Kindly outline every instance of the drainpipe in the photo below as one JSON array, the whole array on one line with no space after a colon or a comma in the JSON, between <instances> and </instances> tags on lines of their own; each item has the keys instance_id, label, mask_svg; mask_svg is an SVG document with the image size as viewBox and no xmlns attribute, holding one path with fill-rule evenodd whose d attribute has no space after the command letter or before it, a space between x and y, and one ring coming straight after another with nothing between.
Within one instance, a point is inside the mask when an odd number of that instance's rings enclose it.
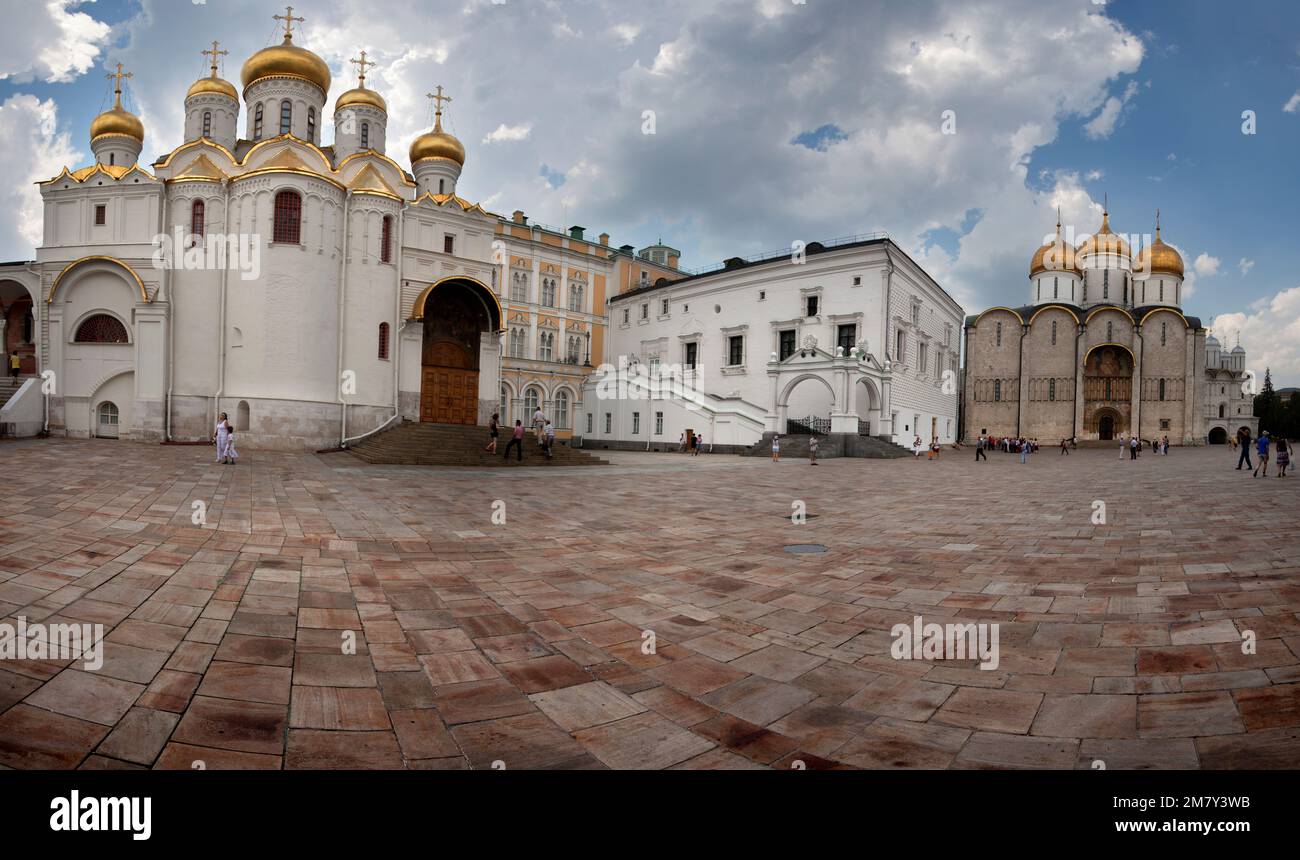
<instances>
[{"instance_id":1,"label":"drainpipe","mask_svg":"<svg viewBox=\"0 0 1300 860\"><path fill-rule=\"evenodd\" d=\"M227 265L221 276L221 289L219 313L219 324L218 365L219 373L217 390L213 399L213 412L209 426L213 427L220 412L219 406L221 398L224 394L226 355L226 311L230 271L231 266ZM232 222L230 205L231 197L231 187L229 178L222 180L225 191L225 208L224 215L227 228Z\"/></svg>"},{"instance_id":2,"label":"drainpipe","mask_svg":"<svg viewBox=\"0 0 1300 860\"><path fill-rule=\"evenodd\" d=\"M404 232L404 218L406 205L404 201L399 207L397 218L396 244L397 262L397 281L392 332L393 336L390 346L393 356L393 404L394 413L389 422L397 421L400 412L400 393L401 331L404 326L401 316L402 295L404 283L402 269L403 260L402 251Z\"/></svg>"},{"instance_id":3,"label":"drainpipe","mask_svg":"<svg viewBox=\"0 0 1300 860\"><path fill-rule=\"evenodd\" d=\"M33 332L37 346L35 352L37 377L42 379L42 390L44 405L43 433L48 436L49 428L49 405L50 395L46 390L45 380L43 374L45 368L44 357L44 349L48 347L47 321L40 316L41 307L46 304L43 300L40 275L33 262L26 265L26 271L36 279L37 286L37 296L32 300ZM41 335L43 331L47 332L45 336Z\"/></svg>"},{"instance_id":4,"label":"drainpipe","mask_svg":"<svg viewBox=\"0 0 1300 860\"><path fill-rule=\"evenodd\" d=\"M342 388L342 378L344 358L345 318L347 275L347 262L349 247L350 226L349 217L350 202L353 192L349 189L345 194L341 224L340 282L338 312L338 353L335 383L341 410L340 440L339 447L345 447L346 439L347 407Z\"/></svg>"},{"instance_id":5,"label":"drainpipe","mask_svg":"<svg viewBox=\"0 0 1300 860\"><path fill-rule=\"evenodd\" d=\"M168 303L167 323L168 327L168 342L166 372L167 376L167 389L165 397L165 410L164 441L171 441L172 402L174 387L174 298L171 292L171 266L164 265L162 275L162 283ZM160 229L163 236L167 234L167 186L164 184L160 198ZM173 257L172 265L176 264Z\"/></svg>"}]
</instances>

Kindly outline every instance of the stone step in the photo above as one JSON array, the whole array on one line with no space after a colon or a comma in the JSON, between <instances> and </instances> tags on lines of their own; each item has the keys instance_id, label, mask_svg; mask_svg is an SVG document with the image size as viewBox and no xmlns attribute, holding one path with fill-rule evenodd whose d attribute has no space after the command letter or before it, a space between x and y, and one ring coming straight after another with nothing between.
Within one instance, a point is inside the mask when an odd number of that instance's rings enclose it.
<instances>
[{"instance_id":1,"label":"stone step","mask_svg":"<svg viewBox=\"0 0 1300 860\"><path fill-rule=\"evenodd\" d=\"M398 426L357 443L350 449L353 454L366 462L378 464L490 467L520 465L517 453L512 450L508 463L503 456L510 437L502 435L498 443L498 452L494 455L483 451L489 438L487 428L468 425L444 425L404 422ZM530 433L525 439L522 466L541 466L602 465L608 462L588 453L557 442L548 460ZM511 429L502 427L502 433L508 433Z\"/></svg>"}]
</instances>

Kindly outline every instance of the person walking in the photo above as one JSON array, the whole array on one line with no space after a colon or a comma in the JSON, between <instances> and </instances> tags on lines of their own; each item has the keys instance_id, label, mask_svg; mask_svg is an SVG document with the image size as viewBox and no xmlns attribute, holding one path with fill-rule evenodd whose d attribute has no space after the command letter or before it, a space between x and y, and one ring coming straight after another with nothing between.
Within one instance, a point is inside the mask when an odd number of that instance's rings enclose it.
<instances>
[{"instance_id":1,"label":"person walking","mask_svg":"<svg viewBox=\"0 0 1300 860\"><path fill-rule=\"evenodd\" d=\"M694 447L691 456L698 456L704 443L701 435L697 434L694 438Z\"/></svg>"},{"instance_id":2,"label":"person walking","mask_svg":"<svg viewBox=\"0 0 1300 860\"><path fill-rule=\"evenodd\" d=\"M810 464L814 466L818 465L817 461L818 447L819 443L815 434L809 438L809 448Z\"/></svg>"},{"instance_id":3,"label":"person walking","mask_svg":"<svg viewBox=\"0 0 1300 860\"><path fill-rule=\"evenodd\" d=\"M1135 434L1130 440L1129 444L1130 450L1130 460L1135 461L1138 457L1138 453L1139 439Z\"/></svg>"},{"instance_id":4,"label":"person walking","mask_svg":"<svg viewBox=\"0 0 1300 860\"><path fill-rule=\"evenodd\" d=\"M489 434L490 440L485 450L488 454L496 454L499 434L499 414L494 413L491 418L489 425Z\"/></svg>"},{"instance_id":5,"label":"person walking","mask_svg":"<svg viewBox=\"0 0 1300 860\"><path fill-rule=\"evenodd\" d=\"M16 349L14 349L9 357L9 370L13 381L16 382L19 376L21 368L21 359Z\"/></svg>"},{"instance_id":6,"label":"person walking","mask_svg":"<svg viewBox=\"0 0 1300 860\"><path fill-rule=\"evenodd\" d=\"M544 446L544 435L546 420L545 414L540 405L532 417L532 423L535 430L537 442L539 446Z\"/></svg>"},{"instance_id":7,"label":"person walking","mask_svg":"<svg viewBox=\"0 0 1300 860\"><path fill-rule=\"evenodd\" d=\"M1277 477L1285 477L1287 469L1289 465L1289 457L1291 445L1284 434L1278 437L1276 444L1276 461L1279 473Z\"/></svg>"},{"instance_id":8,"label":"person walking","mask_svg":"<svg viewBox=\"0 0 1300 860\"><path fill-rule=\"evenodd\" d=\"M227 423L227 456L230 464L235 465L239 455L235 445L236 438L232 427Z\"/></svg>"},{"instance_id":9,"label":"person walking","mask_svg":"<svg viewBox=\"0 0 1300 860\"><path fill-rule=\"evenodd\" d=\"M1271 440L1269 431L1262 431L1259 436L1256 443L1257 447L1258 462L1251 477L1257 477L1262 467L1264 477L1267 477L1267 469L1269 458Z\"/></svg>"},{"instance_id":10,"label":"person walking","mask_svg":"<svg viewBox=\"0 0 1300 860\"><path fill-rule=\"evenodd\" d=\"M1023 438L1019 439L1020 464L1026 464L1030 453L1030 447L1027 440Z\"/></svg>"},{"instance_id":11,"label":"person walking","mask_svg":"<svg viewBox=\"0 0 1300 860\"><path fill-rule=\"evenodd\" d=\"M982 459L987 461L985 449L988 444L987 429L982 429L980 435L977 440L976 449L976 463Z\"/></svg>"},{"instance_id":12,"label":"person walking","mask_svg":"<svg viewBox=\"0 0 1300 860\"><path fill-rule=\"evenodd\" d=\"M227 450L229 435L229 425L227 417L227 413L221 412L217 421L210 441L216 442L217 452L216 462L225 464L228 456Z\"/></svg>"},{"instance_id":13,"label":"person walking","mask_svg":"<svg viewBox=\"0 0 1300 860\"><path fill-rule=\"evenodd\" d=\"M1060 455L1069 455L1068 441L1066 438L1062 438L1060 442Z\"/></svg>"},{"instance_id":14,"label":"person walking","mask_svg":"<svg viewBox=\"0 0 1300 860\"><path fill-rule=\"evenodd\" d=\"M941 453L941 444L938 436L934 436L930 448L930 459L934 460L938 460Z\"/></svg>"},{"instance_id":15,"label":"person walking","mask_svg":"<svg viewBox=\"0 0 1300 860\"><path fill-rule=\"evenodd\" d=\"M779 462L780 443L780 439L779 435L774 435L772 441L772 458L773 462Z\"/></svg>"},{"instance_id":16,"label":"person walking","mask_svg":"<svg viewBox=\"0 0 1300 860\"><path fill-rule=\"evenodd\" d=\"M1247 469L1253 469L1250 457L1251 437L1249 429L1243 427L1238 431L1237 440L1241 448L1241 452L1236 469L1241 470L1243 461Z\"/></svg>"},{"instance_id":17,"label":"person walking","mask_svg":"<svg viewBox=\"0 0 1300 860\"><path fill-rule=\"evenodd\" d=\"M1126 437L1122 435L1119 438L1119 457L1122 461L1127 453L1128 445Z\"/></svg>"},{"instance_id":18,"label":"person walking","mask_svg":"<svg viewBox=\"0 0 1300 860\"><path fill-rule=\"evenodd\" d=\"M919 459L920 454L925 447L919 435L916 435L912 444L912 448L914 455L914 459Z\"/></svg>"},{"instance_id":19,"label":"person walking","mask_svg":"<svg viewBox=\"0 0 1300 860\"><path fill-rule=\"evenodd\" d=\"M512 448L516 449L518 462L522 462L522 441L526 432L521 420L516 420L516 422L511 440L509 441L504 453L504 457L507 461Z\"/></svg>"},{"instance_id":20,"label":"person walking","mask_svg":"<svg viewBox=\"0 0 1300 860\"><path fill-rule=\"evenodd\" d=\"M555 429L551 421L547 420L545 424L544 433L544 447L545 455L548 460L552 458L555 440Z\"/></svg>"}]
</instances>

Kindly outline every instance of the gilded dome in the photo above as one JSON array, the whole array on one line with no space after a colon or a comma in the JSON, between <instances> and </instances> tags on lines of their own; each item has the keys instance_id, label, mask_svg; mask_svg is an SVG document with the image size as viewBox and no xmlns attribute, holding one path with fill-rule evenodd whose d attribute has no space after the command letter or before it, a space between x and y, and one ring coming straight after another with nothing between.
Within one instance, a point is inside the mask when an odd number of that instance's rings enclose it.
<instances>
[{"instance_id":1,"label":"gilded dome","mask_svg":"<svg viewBox=\"0 0 1300 860\"><path fill-rule=\"evenodd\" d=\"M190 87L186 95L186 99L201 94L214 94L223 95L238 101L239 95L233 84L213 75L198 80Z\"/></svg>"},{"instance_id":2,"label":"gilded dome","mask_svg":"<svg viewBox=\"0 0 1300 860\"><path fill-rule=\"evenodd\" d=\"M1151 245L1141 249L1135 261L1135 268L1146 273L1172 274L1180 278L1184 277L1184 263L1178 251L1162 241L1159 219L1159 212L1157 211L1156 229L1155 238Z\"/></svg>"},{"instance_id":3,"label":"gilded dome","mask_svg":"<svg viewBox=\"0 0 1300 860\"><path fill-rule=\"evenodd\" d=\"M323 92L328 93L331 77L328 66L323 59L312 52L292 44L291 36L287 35L281 44L262 49L250 57L242 66L241 77L245 89L261 79L274 76L290 76L305 79L318 86Z\"/></svg>"},{"instance_id":4,"label":"gilded dome","mask_svg":"<svg viewBox=\"0 0 1300 860\"><path fill-rule=\"evenodd\" d=\"M144 141L144 126L138 117L122 108L119 101L113 108L98 115L92 122L90 128L91 141L101 136L115 134L129 136L140 142Z\"/></svg>"},{"instance_id":5,"label":"gilded dome","mask_svg":"<svg viewBox=\"0 0 1300 860\"><path fill-rule=\"evenodd\" d=\"M1077 255L1081 257L1092 254L1103 254L1123 256L1130 256L1130 249L1120 236L1112 232L1109 223L1108 212L1103 211L1103 223L1095 235L1088 237L1079 244L1077 250Z\"/></svg>"},{"instance_id":6,"label":"gilded dome","mask_svg":"<svg viewBox=\"0 0 1300 860\"><path fill-rule=\"evenodd\" d=\"M1032 258L1030 268L1030 278L1044 271L1057 271L1068 272L1081 275L1077 262L1075 251L1063 239L1060 232L1061 228L1058 213L1057 232L1055 239L1041 246Z\"/></svg>"},{"instance_id":7,"label":"gilded dome","mask_svg":"<svg viewBox=\"0 0 1300 860\"><path fill-rule=\"evenodd\" d=\"M443 131L441 124L441 114L439 111L433 130L417 137L412 143L409 152L411 165L426 159L445 158L453 161L463 167L466 153L463 145L456 137Z\"/></svg>"},{"instance_id":8,"label":"gilded dome","mask_svg":"<svg viewBox=\"0 0 1300 860\"><path fill-rule=\"evenodd\" d=\"M387 105L382 96L373 90L361 86L349 90L340 95L336 101L335 112L349 106L370 106L387 113Z\"/></svg>"}]
</instances>

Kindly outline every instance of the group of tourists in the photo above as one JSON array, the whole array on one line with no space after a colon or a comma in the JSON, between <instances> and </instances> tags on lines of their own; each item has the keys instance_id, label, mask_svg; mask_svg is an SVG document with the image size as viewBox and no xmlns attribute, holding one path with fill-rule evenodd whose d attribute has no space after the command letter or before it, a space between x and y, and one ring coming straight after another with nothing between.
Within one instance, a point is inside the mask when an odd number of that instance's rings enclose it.
<instances>
[{"instance_id":1,"label":"group of tourists","mask_svg":"<svg viewBox=\"0 0 1300 860\"><path fill-rule=\"evenodd\" d=\"M216 444L217 452L216 463L234 465L239 455L235 446L235 436L233 428L229 422L227 413L221 412L210 440Z\"/></svg>"},{"instance_id":2,"label":"group of tourists","mask_svg":"<svg viewBox=\"0 0 1300 860\"><path fill-rule=\"evenodd\" d=\"M994 449L1001 450L1005 453L1020 453L1020 463L1027 463L1029 455L1039 450L1039 443L1036 438L1020 437L1004 437L1000 438L989 435L986 429L982 431L976 442L976 461L987 460L986 451ZM1069 453L1065 449L1066 440L1062 440L1062 453Z\"/></svg>"},{"instance_id":3,"label":"group of tourists","mask_svg":"<svg viewBox=\"0 0 1300 860\"><path fill-rule=\"evenodd\" d=\"M1120 459L1124 459L1126 454L1130 460L1136 460L1142 451L1148 448L1155 454L1167 456L1169 452L1169 439L1167 435L1158 439L1144 440L1135 435L1130 437L1121 435L1119 442Z\"/></svg>"},{"instance_id":4,"label":"group of tourists","mask_svg":"<svg viewBox=\"0 0 1300 860\"><path fill-rule=\"evenodd\" d=\"M927 459L934 460L938 458L942 447L938 436L934 436L928 446L924 444L920 436L916 435L911 446L914 455L914 459L919 459L922 452L928 452Z\"/></svg>"},{"instance_id":5,"label":"group of tourists","mask_svg":"<svg viewBox=\"0 0 1300 860\"><path fill-rule=\"evenodd\" d=\"M555 427L540 408L534 413L532 424L539 448L547 459L552 459L555 440ZM516 453L518 463L523 460L523 441L527 432L521 420L516 420L510 440L504 453L504 458L508 461L512 448ZM494 413L489 423L489 442L485 449L488 454L496 454L500 430L498 413Z\"/></svg>"},{"instance_id":6,"label":"group of tourists","mask_svg":"<svg viewBox=\"0 0 1300 860\"><path fill-rule=\"evenodd\" d=\"M1236 469L1241 470L1244 464L1245 468L1252 471L1252 477L1266 476L1271 455L1275 458L1277 469L1277 477L1286 477L1289 465L1292 443L1283 436L1273 437L1269 431L1262 431L1254 441L1254 446L1258 462L1252 467L1250 455L1252 444L1252 438L1249 428L1242 427L1238 432L1234 441L1234 447L1239 448L1241 452Z\"/></svg>"},{"instance_id":7,"label":"group of tourists","mask_svg":"<svg viewBox=\"0 0 1300 860\"><path fill-rule=\"evenodd\" d=\"M704 444L703 436L693 433L688 437L686 432L682 432L679 437L679 453L688 453L692 456L698 456Z\"/></svg>"},{"instance_id":8,"label":"group of tourists","mask_svg":"<svg viewBox=\"0 0 1300 860\"><path fill-rule=\"evenodd\" d=\"M818 437L814 434L809 437L808 447L810 464L814 466L818 465L818 452L820 443ZM771 444L772 456L773 462L780 462L780 435L778 434L773 436Z\"/></svg>"}]
</instances>

